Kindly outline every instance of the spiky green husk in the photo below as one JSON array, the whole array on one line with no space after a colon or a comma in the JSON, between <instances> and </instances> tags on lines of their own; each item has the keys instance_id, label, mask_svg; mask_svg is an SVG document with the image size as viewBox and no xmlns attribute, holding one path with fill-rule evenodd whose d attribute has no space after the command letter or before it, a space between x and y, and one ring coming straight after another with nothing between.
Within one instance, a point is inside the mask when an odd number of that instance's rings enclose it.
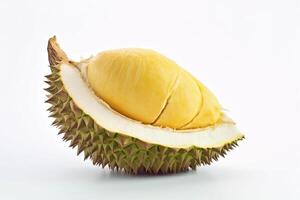
<instances>
[{"instance_id":1,"label":"spiky green husk","mask_svg":"<svg viewBox=\"0 0 300 200\"><path fill-rule=\"evenodd\" d=\"M106 130L94 122L92 118L84 113L81 109L77 107L64 88L59 73L59 64L51 66L51 74L46 76L49 87L45 89L49 93L47 102L52 106L48 109L51 113L50 117L55 118L53 124L60 129L59 134L64 134L63 139L70 142L70 147L78 147L78 155L83 151L85 159L90 158L95 165L100 165L104 168L106 166L113 170L121 170L127 173L134 174L161 174L182 172L191 169L195 170L197 166L209 164L214 160L217 160L219 156L224 156L228 150L230 150L237 145L237 141L243 138L237 140L218 148L205 148L191 147L187 149L183 148L175 148L165 147L161 145L153 144L149 144L138 139Z\"/></svg>"}]
</instances>

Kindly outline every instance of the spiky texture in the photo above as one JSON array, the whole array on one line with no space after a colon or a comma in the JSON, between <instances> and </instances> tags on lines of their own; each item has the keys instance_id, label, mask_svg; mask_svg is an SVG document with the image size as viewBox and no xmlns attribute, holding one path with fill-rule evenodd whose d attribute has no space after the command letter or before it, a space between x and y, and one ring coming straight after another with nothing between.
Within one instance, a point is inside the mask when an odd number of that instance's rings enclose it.
<instances>
[{"instance_id":1,"label":"spiky texture","mask_svg":"<svg viewBox=\"0 0 300 200\"><path fill-rule=\"evenodd\" d=\"M49 87L45 89L49 93L47 102L52 106L48 109L51 113L50 117L55 118L53 124L61 130L58 132L64 134L63 139L70 142L70 147L78 147L78 155L83 151L85 159L90 158L94 164L104 167L107 165L113 170L123 170L127 173L134 174L146 173L153 174L175 173L195 169L199 165L210 164L213 160L217 160L219 156L224 156L228 150L230 150L237 145L237 140L218 148L204 148L192 147L187 149L183 148L170 148L155 144L149 144L135 138L108 131L96 124L92 118L84 113L81 109L77 107L64 88L59 76L59 65L50 66L52 74L46 76Z\"/></svg>"}]
</instances>

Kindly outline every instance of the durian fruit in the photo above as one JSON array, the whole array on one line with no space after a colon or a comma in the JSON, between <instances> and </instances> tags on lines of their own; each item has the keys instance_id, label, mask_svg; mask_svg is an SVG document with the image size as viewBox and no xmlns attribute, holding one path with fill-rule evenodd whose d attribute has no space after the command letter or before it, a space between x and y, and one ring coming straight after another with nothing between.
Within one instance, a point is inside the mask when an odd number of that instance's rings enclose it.
<instances>
[{"instance_id":1,"label":"durian fruit","mask_svg":"<svg viewBox=\"0 0 300 200\"><path fill-rule=\"evenodd\" d=\"M53 124L59 128L64 140L70 141L70 147L77 147L79 155L83 151L85 159L90 158L95 165L106 166L113 170L118 170L133 174L157 174L174 173L191 170L201 165L209 164L220 156L224 156L226 152L236 146L238 141L244 138L233 122L224 112L215 96L199 81L173 61L154 51L145 49L120 49L105 51L87 59L77 62L69 60L66 54L61 49L54 36L48 40L48 53L51 73L46 76L49 87L44 89L49 93L47 103L52 104L49 109L54 120Z\"/></svg>"}]
</instances>

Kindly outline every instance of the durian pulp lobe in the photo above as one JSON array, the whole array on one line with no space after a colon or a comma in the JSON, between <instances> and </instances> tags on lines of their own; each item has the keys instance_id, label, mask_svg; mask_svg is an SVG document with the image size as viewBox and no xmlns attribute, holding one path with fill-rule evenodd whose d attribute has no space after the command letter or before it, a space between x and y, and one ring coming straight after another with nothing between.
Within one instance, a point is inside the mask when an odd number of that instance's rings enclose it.
<instances>
[{"instance_id":1,"label":"durian pulp lobe","mask_svg":"<svg viewBox=\"0 0 300 200\"><path fill-rule=\"evenodd\" d=\"M223 122L214 126L200 129L184 130L177 130L165 128L162 128L150 125L145 125L119 114L106 105L106 103L96 96L92 90L88 87L79 70L71 64L61 64L59 67L60 71L59 74L64 88L76 106L92 119L102 128L112 133L116 133L138 139L149 144L158 144L166 147L179 148L189 148L193 147L206 148L218 148L231 143L244 137L237 128L234 123L231 122L227 123Z\"/></svg>"},{"instance_id":2,"label":"durian pulp lobe","mask_svg":"<svg viewBox=\"0 0 300 200\"><path fill-rule=\"evenodd\" d=\"M145 124L151 124L162 127L168 127L174 129L190 129L206 127L215 124L219 119L221 115L220 106L215 96L201 83L174 62L166 57L154 51L145 49L117 49L103 52L94 57L89 63L87 67L87 81L97 96L104 100L109 106L121 114L127 117L141 122Z\"/></svg>"}]
</instances>

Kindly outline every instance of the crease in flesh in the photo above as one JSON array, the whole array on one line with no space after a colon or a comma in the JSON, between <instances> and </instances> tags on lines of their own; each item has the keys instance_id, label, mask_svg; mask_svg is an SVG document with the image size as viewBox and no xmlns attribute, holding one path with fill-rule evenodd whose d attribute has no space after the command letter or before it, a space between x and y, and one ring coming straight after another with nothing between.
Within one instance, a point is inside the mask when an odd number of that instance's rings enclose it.
<instances>
[{"instance_id":1,"label":"crease in flesh","mask_svg":"<svg viewBox=\"0 0 300 200\"><path fill-rule=\"evenodd\" d=\"M185 129L183 128L189 125L189 124L193 122L195 118L199 115L203 107L204 103L204 95L201 94L203 94L201 89L198 84L193 77L193 81L196 83L197 87L198 88L201 95L201 104L198 109L198 110L195 115L190 119L192 120L190 120L186 123L177 129Z\"/></svg>"},{"instance_id":2,"label":"crease in flesh","mask_svg":"<svg viewBox=\"0 0 300 200\"><path fill-rule=\"evenodd\" d=\"M160 118L167 107L170 100L176 89L178 85L180 74L180 72L177 73L179 74L177 74L172 87L171 91L166 98L166 99L162 107L162 108L155 119L151 124L152 125L154 125Z\"/></svg>"}]
</instances>

